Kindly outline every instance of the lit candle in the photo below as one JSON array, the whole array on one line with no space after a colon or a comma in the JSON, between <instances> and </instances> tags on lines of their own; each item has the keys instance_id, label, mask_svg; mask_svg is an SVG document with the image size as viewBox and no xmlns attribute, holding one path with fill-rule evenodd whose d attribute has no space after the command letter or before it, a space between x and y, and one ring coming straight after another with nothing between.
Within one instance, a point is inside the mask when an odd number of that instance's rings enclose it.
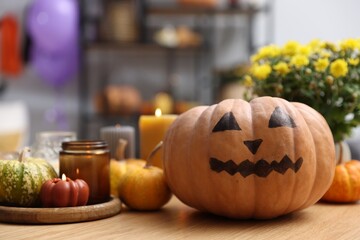
<instances>
[{"instance_id":1,"label":"lit candle","mask_svg":"<svg viewBox=\"0 0 360 240\"><path fill-rule=\"evenodd\" d=\"M89 140L87 141L71 141L62 143L62 150L60 152L60 174L64 174L72 179L82 179L86 181L89 187L89 204L94 204L108 201L110 197L110 180L109 176L110 172L110 154L105 141Z\"/></svg>"},{"instance_id":2,"label":"lit candle","mask_svg":"<svg viewBox=\"0 0 360 240\"><path fill-rule=\"evenodd\" d=\"M162 115L160 109L156 109L155 115L144 115L140 116L139 122L140 144L140 157L145 160L151 152L158 143L163 140L166 132L175 119L176 119L177 115ZM162 167L162 151L158 151L152 158L152 162L154 166Z\"/></svg>"},{"instance_id":3,"label":"lit candle","mask_svg":"<svg viewBox=\"0 0 360 240\"><path fill-rule=\"evenodd\" d=\"M135 158L135 131L133 127L131 126L127 126L119 125L119 124L115 126L110 126L101 128L100 131L100 138L106 142L109 146L110 151L111 155L111 158L116 158L116 150L119 145L119 139L123 139L127 141L127 144L125 148L125 153L124 155L125 159L131 158Z\"/></svg>"},{"instance_id":4,"label":"lit candle","mask_svg":"<svg viewBox=\"0 0 360 240\"><path fill-rule=\"evenodd\" d=\"M162 113L165 114L169 114L173 112L174 108L174 103L172 98L170 94L164 92L160 92L155 95L154 102L155 107L161 109Z\"/></svg>"},{"instance_id":5,"label":"lit candle","mask_svg":"<svg viewBox=\"0 0 360 240\"><path fill-rule=\"evenodd\" d=\"M89 194L89 189L88 185L84 180L80 179L73 180L68 177L64 174L62 174L62 178L56 178L45 181L42 186L40 192L40 197L41 203L43 207L67 207L82 206L86 205L88 200Z\"/></svg>"}]
</instances>

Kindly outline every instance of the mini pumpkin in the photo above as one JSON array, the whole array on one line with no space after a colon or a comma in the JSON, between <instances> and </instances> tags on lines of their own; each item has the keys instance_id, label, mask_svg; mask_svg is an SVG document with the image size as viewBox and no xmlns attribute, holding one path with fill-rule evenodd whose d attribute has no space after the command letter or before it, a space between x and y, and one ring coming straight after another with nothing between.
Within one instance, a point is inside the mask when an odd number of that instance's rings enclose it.
<instances>
[{"instance_id":1,"label":"mini pumpkin","mask_svg":"<svg viewBox=\"0 0 360 240\"><path fill-rule=\"evenodd\" d=\"M327 192L326 192L322 198L322 200L329 202L347 203L354 202L360 200L360 162L357 160L352 160L347 162L337 165L335 171L335 176L331 185Z\"/></svg>"},{"instance_id":2,"label":"mini pumpkin","mask_svg":"<svg viewBox=\"0 0 360 240\"><path fill-rule=\"evenodd\" d=\"M163 171L162 169L155 166L145 166L133 165L131 169L128 169L119 186L119 196L125 205L131 209L135 210L144 211L152 211L157 210L164 206L167 202L168 203L172 195L170 190L166 183Z\"/></svg>"},{"instance_id":3,"label":"mini pumpkin","mask_svg":"<svg viewBox=\"0 0 360 240\"><path fill-rule=\"evenodd\" d=\"M80 179L73 180L67 177L63 174L61 179L57 178L47 180L41 187L40 194L40 200L43 207L69 207L82 206L86 205L89 197L89 186L84 180Z\"/></svg>"},{"instance_id":4,"label":"mini pumpkin","mask_svg":"<svg viewBox=\"0 0 360 240\"><path fill-rule=\"evenodd\" d=\"M112 196L118 197L119 195L118 190L119 186L123 180L125 175L126 175L127 171L131 170L134 166L138 166L142 167L146 165L146 161L139 159L131 159L123 160L119 161L114 159L111 159L110 164L110 192Z\"/></svg>"},{"instance_id":5,"label":"mini pumpkin","mask_svg":"<svg viewBox=\"0 0 360 240\"><path fill-rule=\"evenodd\" d=\"M249 102L239 99L229 99L211 106L202 106L196 107L180 115L167 132L164 145L164 171L167 182L172 192L182 201L186 204L197 209L232 218L256 218L263 219L272 218L305 208L317 202L323 195L331 184L333 178L335 165L335 149L332 134L326 121L318 112L306 105L299 103L291 103L281 98L259 97Z\"/></svg>"},{"instance_id":6,"label":"mini pumpkin","mask_svg":"<svg viewBox=\"0 0 360 240\"><path fill-rule=\"evenodd\" d=\"M132 159L126 161L127 166L124 175L120 181L119 188L119 197L127 207L134 210L147 211L153 211L162 208L172 198L172 194L165 180L163 169L152 165L152 159L154 155L162 146L164 142L160 142L149 155L146 161L142 160L136 160Z\"/></svg>"},{"instance_id":7,"label":"mini pumpkin","mask_svg":"<svg viewBox=\"0 0 360 240\"><path fill-rule=\"evenodd\" d=\"M94 105L96 110L100 113L111 114L115 114L130 115L135 113L139 111L142 103L142 98L140 92L135 88L131 86L123 85L108 85L105 89L98 93L94 97Z\"/></svg>"}]
</instances>

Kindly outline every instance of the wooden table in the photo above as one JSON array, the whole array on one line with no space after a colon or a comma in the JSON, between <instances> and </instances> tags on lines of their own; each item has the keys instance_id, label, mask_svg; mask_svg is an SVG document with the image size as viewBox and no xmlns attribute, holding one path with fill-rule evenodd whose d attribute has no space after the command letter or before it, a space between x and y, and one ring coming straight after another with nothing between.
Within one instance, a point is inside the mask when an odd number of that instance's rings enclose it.
<instances>
[{"instance_id":1,"label":"wooden table","mask_svg":"<svg viewBox=\"0 0 360 240\"><path fill-rule=\"evenodd\" d=\"M0 223L0 239L37 239L68 239L84 240L97 239L139 239L201 239L205 240L216 239L243 239L302 239L306 240L313 239L360 239L360 204L348 204L340 205L319 203L307 209L275 219L263 221L253 220L245 221L228 219L199 212L182 204L177 198L173 197L171 201L160 211L154 212L136 212L123 209L121 213L113 217L96 221L66 224L42 225L24 225Z\"/></svg>"}]
</instances>

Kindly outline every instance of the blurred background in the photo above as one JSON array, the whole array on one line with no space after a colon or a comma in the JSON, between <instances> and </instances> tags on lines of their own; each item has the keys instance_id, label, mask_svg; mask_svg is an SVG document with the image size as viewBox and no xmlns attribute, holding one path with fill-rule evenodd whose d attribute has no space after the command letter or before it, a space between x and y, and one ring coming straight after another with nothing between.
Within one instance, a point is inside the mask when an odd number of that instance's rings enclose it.
<instances>
[{"instance_id":1,"label":"blurred background","mask_svg":"<svg viewBox=\"0 0 360 240\"><path fill-rule=\"evenodd\" d=\"M98 138L101 127L119 124L137 127L139 115L152 114L158 106L165 113L179 114L196 105L213 104L225 98L242 97L244 90L231 75L232 71L241 71L247 68L251 55L260 47L272 43L281 45L290 40L306 43L315 38L331 41L360 37L360 30L355 24L360 21L360 2L355 0L302 1L288 0L20 0L14 1L0 0L0 134L0 147L11 141L16 141L22 136L22 145L33 144L37 133L43 131L74 131L79 138Z\"/></svg>"}]
</instances>

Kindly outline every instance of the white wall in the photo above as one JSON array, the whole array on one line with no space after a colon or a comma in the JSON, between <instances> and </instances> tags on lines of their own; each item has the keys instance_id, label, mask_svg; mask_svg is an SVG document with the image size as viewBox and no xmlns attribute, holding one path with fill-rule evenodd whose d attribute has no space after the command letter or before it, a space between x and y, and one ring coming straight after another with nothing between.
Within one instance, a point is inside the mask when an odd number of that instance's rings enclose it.
<instances>
[{"instance_id":1,"label":"white wall","mask_svg":"<svg viewBox=\"0 0 360 240\"><path fill-rule=\"evenodd\" d=\"M306 43L314 38L318 38L331 41L337 41L346 38L360 38L360 28L358 23L360 22L360 16L359 12L360 8L360 1L356 0L300 0L274 0L274 43L283 44L289 40L296 40L302 43Z\"/></svg>"}]
</instances>

